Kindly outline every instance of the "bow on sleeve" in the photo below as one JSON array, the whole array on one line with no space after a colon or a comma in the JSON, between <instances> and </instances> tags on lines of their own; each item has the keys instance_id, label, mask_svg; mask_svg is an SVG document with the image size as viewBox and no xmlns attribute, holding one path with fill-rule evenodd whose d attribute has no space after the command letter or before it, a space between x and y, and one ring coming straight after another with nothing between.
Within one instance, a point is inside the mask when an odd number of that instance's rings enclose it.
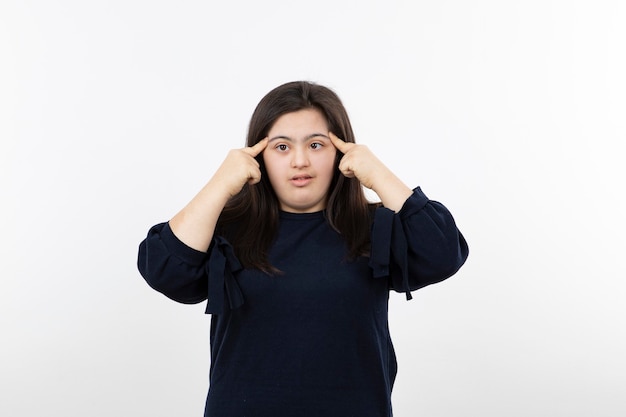
<instances>
[{"instance_id":1,"label":"bow on sleeve","mask_svg":"<svg viewBox=\"0 0 626 417\"><path fill-rule=\"evenodd\" d=\"M243 268L235 255L233 248L227 240L218 236L214 238L214 246L209 259L206 265L208 280L208 301L205 314L220 314L224 312L224 305L227 297L231 309L235 309L241 306L244 302L243 295L239 286L233 274Z\"/></svg>"},{"instance_id":2,"label":"bow on sleeve","mask_svg":"<svg viewBox=\"0 0 626 417\"><path fill-rule=\"evenodd\" d=\"M405 292L407 300L411 300L412 298L409 282L408 269L408 245L402 224L399 216L391 210L383 207L381 207L376 210L374 218L369 266L373 269L373 277L378 278L389 277L391 286L397 291ZM391 259L392 255L394 264L400 271L391 268ZM394 250L390 251L393 246Z\"/></svg>"}]
</instances>

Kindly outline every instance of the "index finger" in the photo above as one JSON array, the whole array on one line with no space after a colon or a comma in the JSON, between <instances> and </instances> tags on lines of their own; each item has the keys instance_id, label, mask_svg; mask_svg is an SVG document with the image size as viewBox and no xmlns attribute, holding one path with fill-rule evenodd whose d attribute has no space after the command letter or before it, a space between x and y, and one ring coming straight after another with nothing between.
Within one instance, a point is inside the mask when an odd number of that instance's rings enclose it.
<instances>
[{"instance_id":1,"label":"index finger","mask_svg":"<svg viewBox=\"0 0 626 417\"><path fill-rule=\"evenodd\" d=\"M331 132L329 132L329 136L334 146L341 152L345 154L351 147L352 143L349 143L344 141Z\"/></svg>"},{"instance_id":2,"label":"index finger","mask_svg":"<svg viewBox=\"0 0 626 417\"><path fill-rule=\"evenodd\" d=\"M266 137L254 145L250 147L244 148L244 151L250 155L254 157L255 157L261 153L267 146L268 142L268 137Z\"/></svg>"}]
</instances>

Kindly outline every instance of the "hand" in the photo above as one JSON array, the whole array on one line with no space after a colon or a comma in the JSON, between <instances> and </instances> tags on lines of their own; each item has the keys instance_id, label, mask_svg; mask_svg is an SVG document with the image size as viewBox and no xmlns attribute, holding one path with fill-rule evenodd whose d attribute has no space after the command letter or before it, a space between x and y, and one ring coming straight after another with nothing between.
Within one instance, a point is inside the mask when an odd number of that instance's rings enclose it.
<instances>
[{"instance_id":1,"label":"hand","mask_svg":"<svg viewBox=\"0 0 626 417\"><path fill-rule=\"evenodd\" d=\"M412 190L408 187L390 170L365 146L345 142L329 131L329 136L331 141L338 151L344 154L339 164L339 169L345 177L356 177L362 185L374 191L380 198L384 206L397 212L401 209L404 203L412 193Z\"/></svg>"},{"instance_id":2,"label":"hand","mask_svg":"<svg viewBox=\"0 0 626 417\"><path fill-rule=\"evenodd\" d=\"M339 163L339 170L345 176L351 178L355 177L366 187L370 189L374 189L374 183L377 175L382 173L387 169L383 163L371 152L367 146L346 142L339 138L331 132L328 133L331 141L338 151L344 154Z\"/></svg>"},{"instance_id":3,"label":"hand","mask_svg":"<svg viewBox=\"0 0 626 417\"><path fill-rule=\"evenodd\" d=\"M245 184L257 184L261 179L261 173L258 161L254 158L258 155L266 148L268 142L268 138L264 138L252 147L247 147L240 149L235 149L231 150L215 174L213 179L221 184L231 197L240 192Z\"/></svg>"}]
</instances>

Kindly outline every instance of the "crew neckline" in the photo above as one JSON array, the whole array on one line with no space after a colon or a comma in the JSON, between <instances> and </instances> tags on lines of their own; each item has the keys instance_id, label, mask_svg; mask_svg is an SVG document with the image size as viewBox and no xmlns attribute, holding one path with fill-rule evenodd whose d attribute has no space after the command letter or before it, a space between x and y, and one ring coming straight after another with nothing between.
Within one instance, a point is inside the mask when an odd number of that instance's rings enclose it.
<instances>
[{"instance_id":1,"label":"crew neckline","mask_svg":"<svg viewBox=\"0 0 626 417\"><path fill-rule=\"evenodd\" d=\"M288 212L280 210L279 212L279 216L281 219L302 220L314 219L323 218L325 215L325 210L315 211L317 212L303 213L298 213Z\"/></svg>"}]
</instances>

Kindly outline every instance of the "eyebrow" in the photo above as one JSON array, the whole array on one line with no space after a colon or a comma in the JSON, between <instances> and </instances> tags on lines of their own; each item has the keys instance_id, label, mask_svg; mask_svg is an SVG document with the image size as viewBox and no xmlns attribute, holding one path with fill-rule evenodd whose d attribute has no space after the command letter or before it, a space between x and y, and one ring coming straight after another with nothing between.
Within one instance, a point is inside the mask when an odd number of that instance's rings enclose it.
<instances>
[{"instance_id":1,"label":"eyebrow","mask_svg":"<svg viewBox=\"0 0 626 417\"><path fill-rule=\"evenodd\" d=\"M320 133L314 133L307 135L302 141L306 141L316 137L322 137L327 139L330 140L330 139L327 135ZM281 139L289 141L294 142L294 139L284 135L278 135L269 139L269 143L275 140Z\"/></svg>"}]
</instances>

